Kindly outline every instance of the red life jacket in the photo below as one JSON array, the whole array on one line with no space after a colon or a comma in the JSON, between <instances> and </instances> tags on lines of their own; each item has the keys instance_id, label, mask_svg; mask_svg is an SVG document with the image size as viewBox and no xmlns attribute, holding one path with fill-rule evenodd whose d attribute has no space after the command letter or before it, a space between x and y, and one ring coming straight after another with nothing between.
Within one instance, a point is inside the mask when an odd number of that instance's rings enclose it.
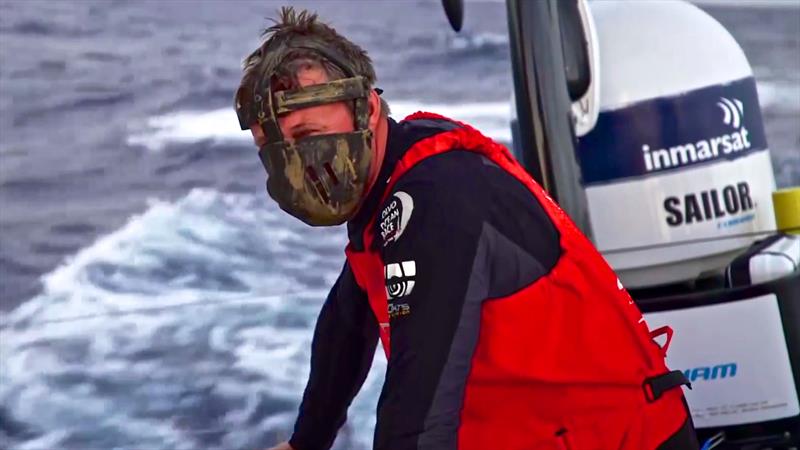
<instances>
[{"instance_id":1,"label":"red life jacket","mask_svg":"<svg viewBox=\"0 0 800 450\"><path fill-rule=\"evenodd\" d=\"M688 414L683 401L683 393L674 381L664 390L648 380L673 378L664 362L665 351L652 338L666 331L671 338L671 330L661 329L651 333L639 310L601 255L559 207L505 149L467 125L457 122L461 127L423 139L412 146L397 164L384 191L382 201L387 198L396 182L408 171L425 158L449 151L471 151L483 155L522 182L541 204L560 234L561 257L550 272L528 286L507 297L484 302L481 311L480 333L466 385L458 437L459 450L604 449L646 450L655 449L683 426ZM372 250L374 216L364 231L364 251L355 251L351 244L346 249L347 258L360 287L367 293L371 307L380 325L380 337L388 359L390 348L390 332L383 260L379 253ZM431 113L416 113L405 119L448 119Z\"/></svg>"}]
</instances>

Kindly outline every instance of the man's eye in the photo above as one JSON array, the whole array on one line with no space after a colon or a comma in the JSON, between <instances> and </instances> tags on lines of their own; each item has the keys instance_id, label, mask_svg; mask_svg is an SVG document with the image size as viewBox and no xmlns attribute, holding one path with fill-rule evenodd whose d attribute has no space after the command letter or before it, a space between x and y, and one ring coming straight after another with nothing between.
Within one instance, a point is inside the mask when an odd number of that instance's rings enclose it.
<instances>
[{"instance_id":1,"label":"man's eye","mask_svg":"<svg viewBox=\"0 0 800 450\"><path fill-rule=\"evenodd\" d=\"M304 130L295 134L294 137L295 140L303 139L304 138L312 135L319 134L319 130Z\"/></svg>"}]
</instances>

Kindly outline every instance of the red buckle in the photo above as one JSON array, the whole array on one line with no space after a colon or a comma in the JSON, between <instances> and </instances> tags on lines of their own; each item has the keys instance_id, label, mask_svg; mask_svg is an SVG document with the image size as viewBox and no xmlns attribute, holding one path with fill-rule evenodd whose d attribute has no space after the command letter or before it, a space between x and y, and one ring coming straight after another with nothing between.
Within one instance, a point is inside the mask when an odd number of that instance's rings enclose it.
<instances>
[{"instance_id":1,"label":"red buckle","mask_svg":"<svg viewBox=\"0 0 800 450\"><path fill-rule=\"evenodd\" d=\"M671 327L667 326L664 326L650 332L650 336L653 341L660 347L662 355L666 358L667 351L669 347L673 335L673 331ZM654 340L664 334L668 336L663 346L658 344L659 343Z\"/></svg>"}]
</instances>

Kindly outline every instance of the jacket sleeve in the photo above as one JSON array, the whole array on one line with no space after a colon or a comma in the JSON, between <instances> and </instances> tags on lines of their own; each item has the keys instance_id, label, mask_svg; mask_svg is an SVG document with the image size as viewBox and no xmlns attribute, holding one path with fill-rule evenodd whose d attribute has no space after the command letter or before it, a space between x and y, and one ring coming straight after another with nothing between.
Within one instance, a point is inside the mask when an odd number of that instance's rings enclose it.
<instances>
[{"instance_id":1,"label":"jacket sleeve","mask_svg":"<svg viewBox=\"0 0 800 450\"><path fill-rule=\"evenodd\" d=\"M522 184L487 160L468 152L455 151L426 159L400 179L379 212L375 231L382 249L390 315L391 352L379 407L375 446L377 450L456 450L464 396L473 355L478 342L482 305L485 300L508 296L541 277L558 255L558 240L551 223L531 194Z\"/></svg>"},{"instance_id":2,"label":"jacket sleeve","mask_svg":"<svg viewBox=\"0 0 800 450\"><path fill-rule=\"evenodd\" d=\"M378 325L370 309L365 293L357 286L350 267L346 262L341 274L329 293L318 318L312 343L310 374L290 443L295 450L327 450L332 446L338 430L346 420L347 409L356 394L360 389L370 369L378 337Z\"/></svg>"}]
</instances>

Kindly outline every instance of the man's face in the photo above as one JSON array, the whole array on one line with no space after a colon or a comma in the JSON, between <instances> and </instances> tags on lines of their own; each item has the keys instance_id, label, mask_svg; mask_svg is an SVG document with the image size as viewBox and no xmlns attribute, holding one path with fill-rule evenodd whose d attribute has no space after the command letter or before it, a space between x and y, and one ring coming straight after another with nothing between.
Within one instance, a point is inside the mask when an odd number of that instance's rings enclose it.
<instances>
[{"instance_id":1,"label":"man's face","mask_svg":"<svg viewBox=\"0 0 800 450\"><path fill-rule=\"evenodd\" d=\"M301 138L312 135L350 132L354 131L354 117L350 108L343 102L325 104L293 111L278 118L278 123L285 140L292 142ZM309 67L299 70L297 77L300 87L304 87L312 85L325 83L329 81L326 72L320 67ZM256 146L260 148L268 141L260 125L254 124L250 128Z\"/></svg>"}]
</instances>

